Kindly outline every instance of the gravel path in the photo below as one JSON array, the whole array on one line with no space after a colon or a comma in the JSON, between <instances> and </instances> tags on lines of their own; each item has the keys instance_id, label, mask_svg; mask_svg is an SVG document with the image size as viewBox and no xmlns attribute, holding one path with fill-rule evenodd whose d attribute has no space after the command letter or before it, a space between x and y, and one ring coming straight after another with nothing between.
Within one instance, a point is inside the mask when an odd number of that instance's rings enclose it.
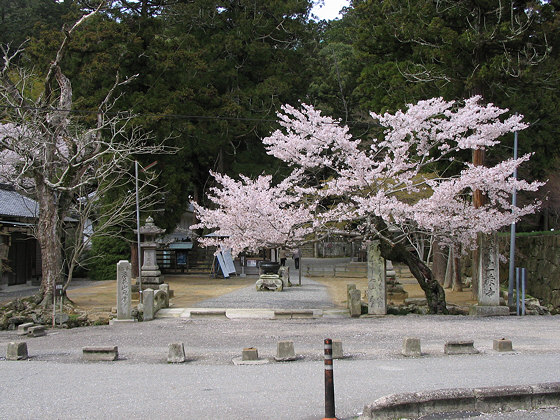
<instances>
[{"instance_id":1,"label":"gravel path","mask_svg":"<svg viewBox=\"0 0 560 420\"><path fill-rule=\"evenodd\" d=\"M248 309L255 308L296 309L323 309L336 308L329 296L327 286L303 277L302 286L294 286L286 288L281 292L267 291L257 292L254 285L249 286L221 296L200 302L194 307L217 308L231 308ZM292 282L297 283L297 277L292 277Z\"/></svg>"}]
</instances>

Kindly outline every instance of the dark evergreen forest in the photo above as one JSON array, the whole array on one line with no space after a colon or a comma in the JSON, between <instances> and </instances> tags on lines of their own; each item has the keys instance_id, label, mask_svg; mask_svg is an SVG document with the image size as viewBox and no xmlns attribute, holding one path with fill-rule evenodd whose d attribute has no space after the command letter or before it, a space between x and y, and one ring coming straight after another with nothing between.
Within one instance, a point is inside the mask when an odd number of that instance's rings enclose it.
<instances>
[{"instance_id":1,"label":"dark evergreen forest","mask_svg":"<svg viewBox=\"0 0 560 420\"><path fill-rule=\"evenodd\" d=\"M86 126L95 119L95 109L118 74L122 77L139 76L121 89L117 110L135 115L135 123L179 149L176 154L157 157L158 182L164 192L161 206L165 211L154 214L158 225L170 229L176 225L190 197L202 202L209 185L209 170L235 174L257 175L263 172L281 175L285 169L266 154L259 140L275 128L276 113L282 104L310 103L349 125L353 133L364 138L379 134L367 111L394 111L409 103L435 96L458 100L477 94L485 100L525 115L532 127L519 134L520 153L535 152L532 160L519 175L527 179L550 179L549 183L539 194L545 199L541 213L524 224L526 229L558 227L560 177L558 140L560 89L559 51L560 1L478 0L353 0L341 20L316 22L310 18L311 0L108 0L104 9L73 34L62 67L72 82L75 111ZM0 0L0 45L25 48L18 64L36 73L39 84L62 39L65 28L98 5L100 0ZM486 158L490 163L512 155L513 138L504 140L504 147ZM453 167L434 170L453 171Z\"/></svg>"}]
</instances>

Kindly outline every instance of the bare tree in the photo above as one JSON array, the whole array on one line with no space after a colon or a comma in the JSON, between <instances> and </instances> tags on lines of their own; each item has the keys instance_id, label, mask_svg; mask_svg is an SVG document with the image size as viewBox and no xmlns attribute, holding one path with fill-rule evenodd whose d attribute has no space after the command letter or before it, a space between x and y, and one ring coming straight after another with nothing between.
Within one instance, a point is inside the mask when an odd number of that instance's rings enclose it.
<instances>
[{"instance_id":1,"label":"bare tree","mask_svg":"<svg viewBox=\"0 0 560 420\"><path fill-rule=\"evenodd\" d=\"M131 79L121 80L118 76L96 111L97 121L91 126L80 125L73 110L71 81L64 75L60 65L72 33L104 6L102 1L97 8L77 21L70 29L64 29L65 36L47 72L39 96L34 90L37 86L37 76L15 65L15 59L21 50L10 51L10 47L2 47L2 64L0 68L0 99L3 110L0 122L0 179L28 192L36 198L40 208L36 234L41 246L42 266L42 280L39 296L43 305L48 305L52 298L54 285L63 281L64 275L63 232L65 220L70 216L73 209L83 213L79 223L83 224L107 188L114 188L124 183L126 177L130 177L131 165L137 155L171 152L162 142L155 142L151 136L132 124L132 116L112 112L118 97L117 90ZM108 226L120 223L130 210L130 197L111 209L104 226L98 226L99 232L103 232ZM83 250L80 245L68 263L72 268L77 262L76 256ZM83 228L77 225L76 230Z\"/></svg>"}]
</instances>

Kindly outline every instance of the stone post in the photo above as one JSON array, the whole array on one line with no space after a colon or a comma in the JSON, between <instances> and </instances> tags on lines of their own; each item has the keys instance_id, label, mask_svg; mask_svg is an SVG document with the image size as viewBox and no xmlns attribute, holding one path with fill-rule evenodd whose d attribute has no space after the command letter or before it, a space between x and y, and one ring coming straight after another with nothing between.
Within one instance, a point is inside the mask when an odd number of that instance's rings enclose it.
<instances>
[{"instance_id":1,"label":"stone post","mask_svg":"<svg viewBox=\"0 0 560 420\"><path fill-rule=\"evenodd\" d=\"M112 325L115 322L132 322L136 321L131 316L131 265L127 260L122 260L117 263L117 318L110 321Z\"/></svg>"},{"instance_id":2,"label":"stone post","mask_svg":"<svg viewBox=\"0 0 560 420\"><path fill-rule=\"evenodd\" d=\"M131 264L125 260L120 260L117 265L117 319L120 320L131 319Z\"/></svg>"},{"instance_id":3,"label":"stone post","mask_svg":"<svg viewBox=\"0 0 560 420\"><path fill-rule=\"evenodd\" d=\"M154 290L150 288L144 289L143 304L143 320L145 321L154 320Z\"/></svg>"},{"instance_id":4,"label":"stone post","mask_svg":"<svg viewBox=\"0 0 560 420\"><path fill-rule=\"evenodd\" d=\"M477 281L478 283L478 304L472 307L470 313L473 315L485 316L500 315L509 315L509 308L505 306L499 306L500 302L499 275L499 259L498 252L497 233L489 235L482 235L479 244L478 275Z\"/></svg>"},{"instance_id":5,"label":"stone post","mask_svg":"<svg viewBox=\"0 0 560 420\"><path fill-rule=\"evenodd\" d=\"M497 239L496 234L492 234L487 236L486 240L481 242L478 275L478 304L486 306L498 306L500 294L499 291L499 265Z\"/></svg>"},{"instance_id":6,"label":"stone post","mask_svg":"<svg viewBox=\"0 0 560 420\"><path fill-rule=\"evenodd\" d=\"M380 245L380 241L374 240L368 247L367 255L368 261L368 289L367 293L368 301L368 314L373 315L386 315L386 272L385 259L381 256Z\"/></svg>"}]
</instances>

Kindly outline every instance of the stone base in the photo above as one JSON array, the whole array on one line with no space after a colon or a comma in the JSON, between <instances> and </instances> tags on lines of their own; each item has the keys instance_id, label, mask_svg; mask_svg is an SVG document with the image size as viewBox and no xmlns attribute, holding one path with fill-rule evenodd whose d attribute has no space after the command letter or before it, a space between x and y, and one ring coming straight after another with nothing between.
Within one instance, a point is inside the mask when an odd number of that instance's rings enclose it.
<instances>
[{"instance_id":1,"label":"stone base","mask_svg":"<svg viewBox=\"0 0 560 420\"><path fill-rule=\"evenodd\" d=\"M236 365L261 365L270 363L270 359L246 360L242 360L242 357L240 357L232 359L233 364Z\"/></svg>"},{"instance_id":2,"label":"stone base","mask_svg":"<svg viewBox=\"0 0 560 420\"><path fill-rule=\"evenodd\" d=\"M7 347L6 360L24 360L28 359L28 351L26 342L10 342Z\"/></svg>"},{"instance_id":3,"label":"stone base","mask_svg":"<svg viewBox=\"0 0 560 420\"><path fill-rule=\"evenodd\" d=\"M144 285L159 285L164 283L164 280L165 276L146 276L142 273L142 287L144 290Z\"/></svg>"},{"instance_id":4,"label":"stone base","mask_svg":"<svg viewBox=\"0 0 560 420\"><path fill-rule=\"evenodd\" d=\"M408 337L403 339L402 351L402 355L409 357L418 357L422 356L421 349L420 338Z\"/></svg>"},{"instance_id":5,"label":"stone base","mask_svg":"<svg viewBox=\"0 0 560 420\"><path fill-rule=\"evenodd\" d=\"M292 361L296 360L296 357L294 349L294 345L293 341L279 341L277 344L277 354L274 359L277 361Z\"/></svg>"},{"instance_id":6,"label":"stone base","mask_svg":"<svg viewBox=\"0 0 560 420\"><path fill-rule=\"evenodd\" d=\"M444 354L450 355L469 354L478 354L479 352L474 346L474 341L447 341L444 346Z\"/></svg>"},{"instance_id":7,"label":"stone base","mask_svg":"<svg viewBox=\"0 0 560 420\"><path fill-rule=\"evenodd\" d=\"M474 316L509 316L510 312L508 306L494 306L472 305L469 310L469 315Z\"/></svg>"},{"instance_id":8,"label":"stone base","mask_svg":"<svg viewBox=\"0 0 560 420\"><path fill-rule=\"evenodd\" d=\"M508 340L504 338L497 340L493 340L493 350L500 352L506 352L513 351L512 344L511 340Z\"/></svg>"},{"instance_id":9,"label":"stone base","mask_svg":"<svg viewBox=\"0 0 560 420\"><path fill-rule=\"evenodd\" d=\"M184 344L182 343L170 343L169 348L167 360L168 363L182 363L186 361L185 353L184 348Z\"/></svg>"},{"instance_id":10,"label":"stone base","mask_svg":"<svg viewBox=\"0 0 560 420\"><path fill-rule=\"evenodd\" d=\"M280 276L272 274L264 274L259 277L256 283L256 290L259 291L267 290L282 291L283 289L283 283Z\"/></svg>"},{"instance_id":11,"label":"stone base","mask_svg":"<svg viewBox=\"0 0 560 420\"><path fill-rule=\"evenodd\" d=\"M108 347L83 347L82 350L83 360L90 361L114 361L118 359L118 346L110 346Z\"/></svg>"}]
</instances>

